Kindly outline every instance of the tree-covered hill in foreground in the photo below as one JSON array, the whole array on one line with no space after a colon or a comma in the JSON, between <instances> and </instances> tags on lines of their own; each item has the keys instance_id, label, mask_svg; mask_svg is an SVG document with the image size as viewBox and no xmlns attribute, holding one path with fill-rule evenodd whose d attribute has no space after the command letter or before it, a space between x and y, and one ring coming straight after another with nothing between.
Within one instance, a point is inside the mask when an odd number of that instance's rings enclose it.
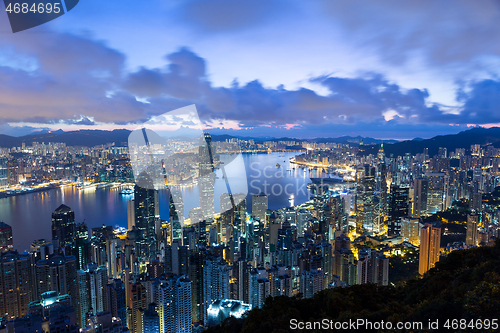
<instances>
[{"instance_id":1,"label":"tree-covered hill in foreground","mask_svg":"<svg viewBox=\"0 0 500 333\"><path fill-rule=\"evenodd\" d=\"M482 247L466 250L454 251L444 258L421 279L409 281L401 287L381 287L369 284L352 286L347 288L337 288L321 291L310 299L305 299L282 297L268 298L263 309L253 309L245 319L228 318L223 324L207 329L207 333L258 332L298 332L302 330L290 329L290 322L293 318L303 322L319 321L326 319L336 322L363 319L373 322L388 321L394 325L398 322L423 322L423 330L412 330L382 329L377 332L426 332L429 321L439 320L439 329L432 331L449 332L472 332L499 331L500 327L487 329L473 329L471 325L478 325L478 319L486 319L500 321L500 241L493 247ZM465 319L466 327L461 326L459 321L452 322L453 319ZM444 327L448 319L450 325L457 325L448 329ZM323 332L331 330L307 330L307 332Z\"/></svg>"}]
</instances>

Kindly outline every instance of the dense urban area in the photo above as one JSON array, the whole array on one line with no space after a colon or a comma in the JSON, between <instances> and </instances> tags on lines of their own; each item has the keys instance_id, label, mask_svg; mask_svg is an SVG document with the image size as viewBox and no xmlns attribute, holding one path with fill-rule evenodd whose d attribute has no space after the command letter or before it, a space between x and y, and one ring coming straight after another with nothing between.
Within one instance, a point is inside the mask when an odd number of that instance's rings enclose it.
<instances>
[{"instance_id":1,"label":"dense urban area","mask_svg":"<svg viewBox=\"0 0 500 333\"><path fill-rule=\"evenodd\" d=\"M160 220L158 188L137 186L128 144L118 142L90 147L38 142L0 149L0 199L72 186L81 191L116 186L132 197L127 203L127 229L107 226L92 228L79 221L71 207L61 204L52 214L52 239L34 239L28 252L14 249L12 226L0 221L0 332L134 332L199 332L248 316L257 322L265 320L262 309L275 310L284 304L307 311L299 300L312 299L330 290L346 293L351 289L360 295L372 293L382 298L396 299L393 294L384 294L376 289L382 286L407 287L408 281L424 281L437 263L472 248L493 247L498 236L500 195L499 182L500 149L492 145L473 144L449 151L446 147L427 147L416 153L386 153L387 144L364 144L362 140L340 143L288 139L263 141L232 138L216 141L207 133L195 140L172 139L151 148L151 155L174 149L171 165L162 165L160 171L167 187L198 185L200 206L184 213L183 201L172 191L169 195L169 219ZM278 163L273 172L290 172L294 170L318 170L318 177L311 177L307 189L310 200L295 204L291 195L290 205L274 210L268 209L272 194L223 193L220 198L220 207L215 207L213 171L222 167L223 156L229 154L264 154L296 151L289 161L290 171ZM143 183L154 182L144 173Z\"/></svg>"}]
</instances>

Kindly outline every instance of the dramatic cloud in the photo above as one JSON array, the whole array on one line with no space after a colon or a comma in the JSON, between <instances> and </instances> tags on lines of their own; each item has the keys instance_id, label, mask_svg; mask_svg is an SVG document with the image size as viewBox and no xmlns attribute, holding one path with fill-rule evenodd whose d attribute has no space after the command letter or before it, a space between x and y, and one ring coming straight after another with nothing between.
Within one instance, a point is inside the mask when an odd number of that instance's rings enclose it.
<instances>
[{"instance_id":1,"label":"dramatic cloud","mask_svg":"<svg viewBox=\"0 0 500 333\"><path fill-rule=\"evenodd\" d=\"M419 56L423 56L425 60L440 66L459 63L468 67L475 66L487 56L500 56L500 2L494 0L480 1L457 0L435 1L430 0L414 1L400 1L396 0L355 2L346 0L337 1L321 0L323 12L328 14L334 23L344 31L346 38L368 51L375 51L390 63L405 62Z\"/></svg>"},{"instance_id":2,"label":"dramatic cloud","mask_svg":"<svg viewBox=\"0 0 500 333\"><path fill-rule=\"evenodd\" d=\"M328 93L320 95L308 88L291 89L267 87L258 80L241 85L235 81L230 87L216 87L210 81L205 60L187 48L183 48L165 57L165 65L160 68L143 67L129 73L125 69L125 56L102 42L88 37L53 33L46 38L37 39L35 34L14 40L10 35L0 36L0 45L8 45L12 50L4 54L5 64L0 66L0 123L20 124L88 126L141 124L154 116L195 103L202 119L208 126L237 128L257 132L262 128L314 133L313 127L324 129L342 125L394 131L395 127L429 123L438 126L453 124L488 124L500 121L500 81L486 80L471 83L468 90L458 92L461 108L450 111L446 108L429 102L430 93L426 90L398 86L381 74L369 73L353 78L323 76L310 79L308 83L325 88ZM31 66L24 67L13 61L16 56L30 60Z\"/></svg>"}]
</instances>

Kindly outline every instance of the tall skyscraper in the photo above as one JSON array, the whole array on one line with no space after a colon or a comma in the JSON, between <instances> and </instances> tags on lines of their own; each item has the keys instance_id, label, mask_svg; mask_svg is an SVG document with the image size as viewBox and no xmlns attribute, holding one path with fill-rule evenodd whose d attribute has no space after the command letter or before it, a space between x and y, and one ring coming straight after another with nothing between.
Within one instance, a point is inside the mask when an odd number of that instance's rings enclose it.
<instances>
[{"instance_id":1,"label":"tall skyscraper","mask_svg":"<svg viewBox=\"0 0 500 333\"><path fill-rule=\"evenodd\" d=\"M268 208L268 199L267 195L262 193L262 194L252 196L252 215L256 218L258 218L261 222L265 224L266 222L266 212Z\"/></svg>"},{"instance_id":2,"label":"tall skyscraper","mask_svg":"<svg viewBox=\"0 0 500 333\"><path fill-rule=\"evenodd\" d=\"M127 326L131 333L143 333L142 322L142 316L143 312L147 309L147 289L139 282L137 282L130 287L130 293L129 307L127 310Z\"/></svg>"},{"instance_id":3,"label":"tall skyscraper","mask_svg":"<svg viewBox=\"0 0 500 333\"><path fill-rule=\"evenodd\" d=\"M8 187L9 186L8 179L8 159L5 157L0 157L0 189L4 189Z\"/></svg>"},{"instance_id":4,"label":"tall skyscraper","mask_svg":"<svg viewBox=\"0 0 500 333\"><path fill-rule=\"evenodd\" d=\"M4 222L0 221L0 253L10 250L13 250L13 244L12 227Z\"/></svg>"},{"instance_id":5,"label":"tall skyscraper","mask_svg":"<svg viewBox=\"0 0 500 333\"><path fill-rule=\"evenodd\" d=\"M77 271L77 262L75 256L65 256L59 253L55 253L48 256L48 259L40 260L35 264L36 282L36 299L40 299L42 294L50 291L54 291L61 295L67 294L71 296L71 302L75 309L79 309L79 293ZM76 312L77 322L81 322L81 319L77 310Z\"/></svg>"},{"instance_id":6,"label":"tall skyscraper","mask_svg":"<svg viewBox=\"0 0 500 333\"><path fill-rule=\"evenodd\" d=\"M408 217L402 217L401 220L401 235L404 241L408 242L418 247L420 243L420 232L421 230L420 219Z\"/></svg>"},{"instance_id":7,"label":"tall skyscraper","mask_svg":"<svg viewBox=\"0 0 500 333\"><path fill-rule=\"evenodd\" d=\"M449 177L444 173L426 173L426 178L428 181L427 208L427 214L430 215L435 213L447 209L446 205L448 192L448 187Z\"/></svg>"},{"instance_id":8,"label":"tall skyscraper","mask_svg":"<svg viewBox=\"0 0 500 333\"><path fill-rule=\"evenodd\" d=\"M428 179L419 178L414 181L414 192L412 212L412 217L416 218L420 218L422 216L426 216L427 214L428 187Z\"/></svg>"},{"instance_id":9,"label":"tall skyscraper","mask_svg":"<svg viewBox=\"0 0 500 333\"><path fill-rule=\"evenodd\" d=\"M65 256L59 253L56 253L49 255L48 259L38 261L35 268L37 281L36 285L37 289L36 299L40 299L42 293L50 291L56 291L60 295L69 294L72 298L72 303L75 305L78 298L77 267L76 257L72 256Z\"/></svg>"},{"instance_id":10,"label":"tall skyscraper","mask_svg":"<svg viewBox=\"0 0 500 333\"><path fill-rule=\"evenodd\" d=\"M379 285L384 286L388 285L389 281L389 259L385 257L381 252L374 251L370 248L364 248L359 251L359 259L357 265L357 284L372 283Z\"/></svg>"},{"instance_id":11,"label":"tall skyscraper","mask_svg":"<svg viewBox=\"0 0 500 333\"><path fill-rule=\"evenodd\" d=\"M53 212L52 217L52 242L55 248L61 247L62 248L72 243L76 236L76 232L75 215L71 208L63 204L62 204Z\"/></svg>"},{"instance_id":12,"label":"tall skyscraper","mask_svg":"<svg viewBox=\"0 0 500 333\"><path fill-rule=\"evenodd\" d=\"M356 204L356 231L358 234L362 234L364 228L369 230L373 230L375 218L375 184L376 168L370 165L366 165L358 169L356 174L358 187L357 191Z\"/></svg>"},{"instance_id":13,"label":"tall skyscraper","mask_svg":"<svg viewBox=\"0 0 500 333\"><path fill-rule=\"evenodd\" d=\"M423 275L430 269L434 267L435 263L439 261L440 247L441 228L428 223L427 223L421 228L420 241L419 266L419 274Z\"/></svg>"},{"instance_id":14,"label":"tall skyscraper","mask_svg":"<svg viewBox=\"0 0 500 333\"><path fill-rule=\"evenodd\" d=\"M142 318L142 324L143 332L146 333L159 333L161 332L160 327L160 318L155 308L156 304L152 303L150 305L149 303L149 308L143 313Z\"/></svg>"},{"instance_id":15,"label":"tall skyscraper","mask_svg":"<svg viewBox=\"0 0 500 333\"><path fill-rule=\"evenodd\" d=\"M378 166L377 171L377 176L380 189L379 208L379 214L383 219L387 214L387 168L384 162L380 162Z\"/></svg>"},{"instance_id":16,"label":"tall skyscraper","mask_svg":"<svg viewBox=\"0 0 500 333\"><path fill-rule=\"evenodd\" d=\"M392 184L390 191L390 196L388 210L388 236L397 236L401 234L401 218L408 216L409 212L409 208L408 204L409 200L409 190L408 186L400 185L400 186Z\"/></svg>"},{"instance_id":17,"label":"tall skyscraper","mask_svg":"<svg viewBox=\"0 0 500 333\"><path fill-rule=\"evenodd\" d=\"M26 255L20 255L15 251L8 251L0 254L0 316L9 319L26 315L28 312L28 305L33 299L31 287L33 286L34 281L32 281L30 256Z\"/></svg>"},{"instance_id":18,"label":"tall skyscraper","mask_svg":"<svg viewBox=\"0 0 500 333\"><path fill-rule=\"evenodd\" d=\"M184 214L183 216L184 208L182 198L179 193L173 191L169 191L169 221L171 228L171 242L176 240L180 242L182 238L182 226L184 222ZM194 224L200 221L190 221Z\"/></svg>"},{"instance_id":19,"label":"tall skyscraper","mask_svg":"<svg viewBox=\"0 0 500 333\"><path fill-rule=\"evenodd\" d=\"M203 267L203 282L204 286L203 290L204 294L204 322L206 322L207 309L212 302L219 299L225 299L230 297L229 286L229 278L230 266L223 260L219 257L215 258L209 258L205 259Z\"/></svg>"},{"instance_id":20,"label":"tall skyscraper","mask_svg":"<svg viewBox=\"0 0 500 333\"><path fill-rule=\"evenodd\" d=\"M199 200L199 205L204 219L208 220L214 218L214 188L215 184L214 161L214 157L215 153L210 134L205 133L200 137L199 148Z\"/></svg>"},{"instance_id":21,"label":"tall skyscraper","mask_svg":"<svg viewBox=\"0 0 500 333\"><path fill-rule=\"evenodd\" d=\"M468 214L467 217L467 222L466 241L466 245L475 246L479 245L478 244L478 215L476 214Z\"/></svg>"},{"instance_id":22,"label":"tall skyscraper","mask_svg":"<svg viewBox=\"0 0 500 333\"><path fill-rule=\"evenodd\" d=\"M158 200L158 191L151 188L154 187L144 188L136 185L134 189L135 232L136 252L141 261L149 261L156 252L157 243L156 232L156 224ZM143 177L149 177L146 175L140 175Z\"/></svg>"},{"instance_id":23,"label":"tall skyscraper","mask_svg":"<svg viewBox=\"0 0 500 333\"><path fill-rule=\"evenodd\" d=\"M77 272L78 276L79 302L79 306L76 310L80 312L77 317L81 320L78 324L82 327L85 327L87 322L87 318L95 315L100 312L108 310L107 295L107 268L104 266L98 266L95 264L91 263L86 265L86 268Z\"/></svg>"},{"instance_id":24,"label":"tall skyscraper","mask_svg":"<svg viewBox=\"0 0 500 333\"><path fill-rule=\"evenodd\" d=\"M192 323L193 319L192 312L192 300L191 281L185 276L175 278L171 278L161 283L158 287L155 300L158 309L160 325L160 332L181 332L192 333Z\"/></svg>"},{"instance_id":25,"label":"tall skyscraper","mask_svg":"<svg viewBox=\"0 0 500 333\"><path fill-rule=\"evenodd\" d=\"M128 229L129 231L133 229L134 226L135 228L135 205L134 200L131 200L127 201L127 223Z\"/></svg>"},{"instance_id":26,"label":"tall skyscraper","mask_svg":"<svg viewBox=\"0 0 500 333\"><path fill-rule=\"evenodd\" d=\"M74 254L77 259L78 266L76 267L79 269L84 269L85 265L90 262L91 252L90 245L88 228L85 223L81 223L76 225L76 235L74 243Z\"/></svg>"},{"instance_id":27,"label":"tall skyscraper","mask_svg":"<svg viewBox=\"0 0 500 333\"><path fill-rule=\"evenodd\" d=\"M203 266L204 256L202 251L196 251L191 254L189 258L189 264L188 268L189 278L192 282L191 286L192 296L192 312L193 322L198 323L203 321L204 312L203 275Z\"/></svg>"},{"instance_id":28,"label":"tall skyscraper","mask_svg":"<svg viewBox=\"0 0 500 333\"><path fill-rule=\"evenodd\" d=\"M324 272L320 269L317 269L309 271L304 270L301 275L300 282L300 291L303 295L304 298L311 298L318 292L324 289L324 282L325 276Z\"/></svg>"},{"instance_id":29,"label":"tall skyscraper","mask_svg":"<svg viewBox=\"0 0 500 333\"><path fill-rule=\"evenodd\" d=\"M106 299L108 303L107 309L111 312L112 317L120 318L122 326L127 327L127 315L126 296L124 283L119 279L114 279L111 283L107 285L107 295Z\"/></svg>"}]
</instances>

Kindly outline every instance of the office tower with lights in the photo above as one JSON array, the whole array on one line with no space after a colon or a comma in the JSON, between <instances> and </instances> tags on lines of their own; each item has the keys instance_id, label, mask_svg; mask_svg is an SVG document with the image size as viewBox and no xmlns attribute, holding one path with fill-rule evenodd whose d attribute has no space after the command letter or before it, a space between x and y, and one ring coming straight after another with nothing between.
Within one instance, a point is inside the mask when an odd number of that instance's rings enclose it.
<instances>
[{"instance_id":1,"label":"office tower with lights","mask_svg":"<svg viewBox=\"0 0 500 333\"><path fill-rule=\"evenodd\" d=\"M447 203L448 189L449 177L444 173L426 173L425 177L428 181L427 206L427 215L433 214L439 211L443 211L447 208L446 203Z\"/></svg>"},{"instance_id":2,"label":"office tower with lights","mask_svg":"<svg viewBox=\"0 0 500 333\"><path fill-rule=\"evenodd\" d=\"M77 259L78 266L76 267L79 269L85 269L86 264L90 262L91 253L91 249L90 245L88 228L85 223L81 223L76 225L76 235L74 243L74 254Z\"/></svg>"},{"instance_id":3,"label":"office tower with lights","mask_svg":"<svg viewBox=\"0 0 500 333\"><path fill-rule=\"evenodd\" d=\"M387 167L386 165L383 161L378 164L377 171L377 180L379 185L377 186L380 188L379 207L379 215L383 216L384 218L387 214L387 210L388 198L387 194L388 190L387 177Z\"/></svg>"},{"instance_id":4,"label":"office tower with lights","mask_svg":"<svg viewBox=\"0 0 500 333\"><path fill-rule=\"evenodd\" d=\"M147 290L139 281L129 287L130 289L128 304L129 306L127 310L127 326L131 333L143 333L142 320L143 313L148 306L147 301Z\"/></svg>"},{"instance_id":5,"label":"office tower with lights","mask_svg":"<svg viewBox=\"0 0 500 333\"><path fill-rule=\"evenodd\" d=\"M414 181L413 199L412 216L414 218L419 218L427 215L428 190L428 180L423 178L419 178Z\"/></svg>"},{"instance_id":6,"label":"office tower with lights","mask_svg":"<svg viewBox=\"0 0 500 333\"><path fill-rule=\"evenodd\" d=\"M321 269L317 269L309 271L304 270L301 275L300 282L300 291L303 295L304 298L311 298L318 292L324 289L324 281L325 275Z\"/></svg>"},{"instance_id":7,"label":"office tower with lights","mask_svg":"<svg viewBox=\"0 0 500 333\"><path fill-rule=\"evenodd\" d=\"M248 285L249 289L248 293L249 297L249 304L251 304L253 308L262 308L264 304L267 297L271 295L270 292L270 282L268 278L268 273L264 267L259 267L251 270L249 274L249 280Z\"/></svg>"},{"instance_id":8,"label":"office tower with lights","mask_svg":"<svg viewBox=\"0 0 500 333\"><path fill-rule=\"evenodd\" d=\"M121 279L113 279L111 283L106 286L107 290L107 295L106 299L108 303L107 308L111 313L112 317L116 318L120 318L120 322L123 327L127 327L127 308L125 286Z\"/></svg>"},{"instance_id":9,"label":"office tower with lights","mask_svg":"<svg viewBox=\"0 0 500 333\"><path fill-rule=\"evenodd\" d=\"M185 276L178 277L173 277L161 283L158 287L155 301L158 310L160 327L160 332L181 332L192 333L192 327L193 318L192 311L192 296L191 281Z\"/></svg>"},{"instance_id":10,"label":"office tower with lights","mask_svg":"<svg viewBox=\"0 0 500 333\"><path fill-rule=\"evenodd\" d=\"M146 333L160 333L160 318L155 308L157 306L153 303L150 303L148 309L144 312L142 316L142 324L143 332Z\"/></svg>"},{"instance_id":11,"label":"office tower with lights","mask_svg":"<svg viewBox=\"0 0 500 333\"><path fill-rule=\"evenodd\" d=\"M78 294L77 264L75 256L65 256L59 253L55 253L48 256L48 259L40 260L37 262L35 267L37 283L36 282L37 292L36 299L39 299L42 293L50 291L56 291L60 295L69 294L72 300L72 304L76 306L78 303Z\"/></svg>"},{"instance_id":12,"label":"office tower with lights","mask_svg":"<svg viewBox=\"0 0 500 333\"><path fill-rule=\"evenodd\" d=\"M184 207L182 199L182 196L178 193L174 191L169 191L169 221L171 229L171 242L176 241L176 240L180 242L182 239L182 226L184 222ZM200 221L190 221L193 223L196 223Z\"/></svg>"},{"instance_id":13,"label":"office tower with lights","mask_svg":"<svg viewBox=\"0 0 500 333\"><path fill-rule=\"evenodd\" d=\"M389 282L389 259L384 256L381 252L374 251L370 248L364 248L359 251L358 261L357 266L357 284L372 283L382 286L387 286Z\"/></svg>"},{"instance_id":14,"label":"office tower with lights","mask_svg":"<svg viewBox=\"0 0 500 333\"><path fill-rule=\"evenodd\" d=\"M76 232L75 215L71 208L63 204L62 203L52 214L52 242L55 248L62 248L68 245L72 244L76 236Z\"/></svg>"},{"instance_id":15,"label":"office tower with lights","mask_svg":"<svg viewBox=\"0 0 500 333\"><path fill-rule=\"evenodd\" d=\"M484 186L482 170L480 167L476 166L476 167L473 171L472 183L469 187L469 209L475 212L479 212L482 208L482 197L484 189Z\"/></svg>"},{"instance_id":16,"label":"office tower with lights","mask_svg":"<svg viewBox=\"0 0 500 333\"><path fill-rule=\"evenodd\" d=\"M212 144L212 139L209 133L205 133L200 137L199 148L199 179L198 183L199 189L199 206L200 206L203 218L207 220L213 219L214 215L214 190L215 184L214 161L215 149Z\"/></svg>"},{"instance_id":17,"label":"office tower with lights","mask_svg":"<svg viewBox=\"0 0 500 333\"><path fill-rule=\"evenodd\" d=\"M408 216L409 210L408 201L409 203L409 187L404 185L396 185L392 184L390 191L390 196L388 210L388 236L397 236L401 234L401 218Z\"/></svg>"},{"instance_id":18,"label":"office tower with lights","mask_svg":"<svg viewBox=\"0 0 500 333\"><path fill-rule=\"evenodd\" d=\"M8 159L5 157L0 157L0 190L3 189L7 188L9 186L8 177Z\"/></svg>"},{"instance_id":19,"label":"office tower with lights","mask_svg":"<svg viewBox=\"0 0 500 333\"><path fill-rule=\"evenodd\" d=\"M262 193L262 194L252 196L252 216L259 219L262 223L266 223L266 212L268 208L268 199L267 195Z\"/></svg>"},{"instance_id":20,"label":"office tower with lights","mask_svg":"<svg viewBox=\"0 0 500 333\"><path fill-rule=\"evenodd\" d=\"M135 204L134 200L131 200L127 201L127 222L128 230L131 231L135 226Z\"/></svg>"},{"instance_id":21,"label":"office tower with lights","mask_svg":"<svg viewBox=\"0 0 500 333\"><path fill-rule=\"evenodd\" d=\"M13 250L13 244L12 227L4 222L0 221L0 253L11 250Z\"/></svg>"},{"instance_id":22,"label":"office tower with lights","mask_svg":"<svg viewBox=\"0 0 500 333\"><path fill-rule=\"evenodd\" d=\"M91 263L86 265L85 269L79 270L77 271L78 278L79 304L76 310L80 313L76 316L81 320L78 324L82 327L86 326L87 318L95 315L100 312L108 310L107 295L107 284L108 280L107 269L105 266L98 266L95 264Z\"/></svg>"},{"instance_id":23,"label":"office tower with lights","mask_svg":"<svg viewBox=\"0 0 500 333\"><path fill-rule=\"evenodd\" d=\"M435 263L439 261L440 247L441 228L429 223L426 223L422 228L420 234L420 242L419 265L419 274L423 275L430 269L434 267Z\"/></svg>"},{"instance_id":24,"label":"office tower with lights","mask_svg":"<svg viewBox=\"0 0 500 333\"><path fill-rule=\"evenodd\" d=\"M153 189L152 186L148 188L139 187L137 184L134 189L135 232L136 252L141 261L149 261L156 253L157 242L156 231L156 225L158 201L158 191Z\"/></svg>"},{"instance_id":25,"label":"office tower with lights","mask_svg":"<svg viewBox=\"0 0 500 333\"><path fill-rule=\"evenodd\" d=\"M357 181L356 213L356 231L358 234L362 234L364 229L367 229L373 231L374 224L376 216L375 201L375 184L376 168L370 165L366 165L358 168L356 173Z\"/></svg>"},{"instance_id":26,"label":"office tower with lights","mask_svg":"<svg viewBox=\"0 0 500 333\"><path fill-rule=\"evenodd\" d=\"M478 215L473 213L474 214L468 214L467 217L467 222L466 241L466 245L473 246L477 246L478 244L478 225L479 219Z\"/></svg>"},{"instance_id":27,"label":"office tower with lights","mask_svg":"<svg viewBox=\"0 0 500 333\"><path fill-rule=\"evenodd\" d=\"M198 323L203 321L204 312L203 273L203 267L204 255L202 251L197 251L190 254L189 258L188 273L189 278L191 282L192 300L192 314L193 322Z\"/></svg>"},{"instance_id":28,"label":"office tower with lights","mask_svg":"<svg viewBox=\"0 0 500 333\"><path fill-rule=\"evenodd\" d=\"M31 288L33 284L31 272L31 260L29 256L24 254L19 255L17 251L7 251L0 254L0 316L5 317L8 319L24 316L28 313L28 306L33 297Z\"/></svg>"},{"instance_id":29,"label":"office tower with lights","mask_svg":"<svg viewBox=\"0 0 500 333\"><path fill-rule=\"evenodd\" d=\"M407 217L403 217L401 220L401 236L403 240L412 244L419 247L420 241L420 236L421 226L420 219L416 218Z\"/></svg>"}]
</instances>

